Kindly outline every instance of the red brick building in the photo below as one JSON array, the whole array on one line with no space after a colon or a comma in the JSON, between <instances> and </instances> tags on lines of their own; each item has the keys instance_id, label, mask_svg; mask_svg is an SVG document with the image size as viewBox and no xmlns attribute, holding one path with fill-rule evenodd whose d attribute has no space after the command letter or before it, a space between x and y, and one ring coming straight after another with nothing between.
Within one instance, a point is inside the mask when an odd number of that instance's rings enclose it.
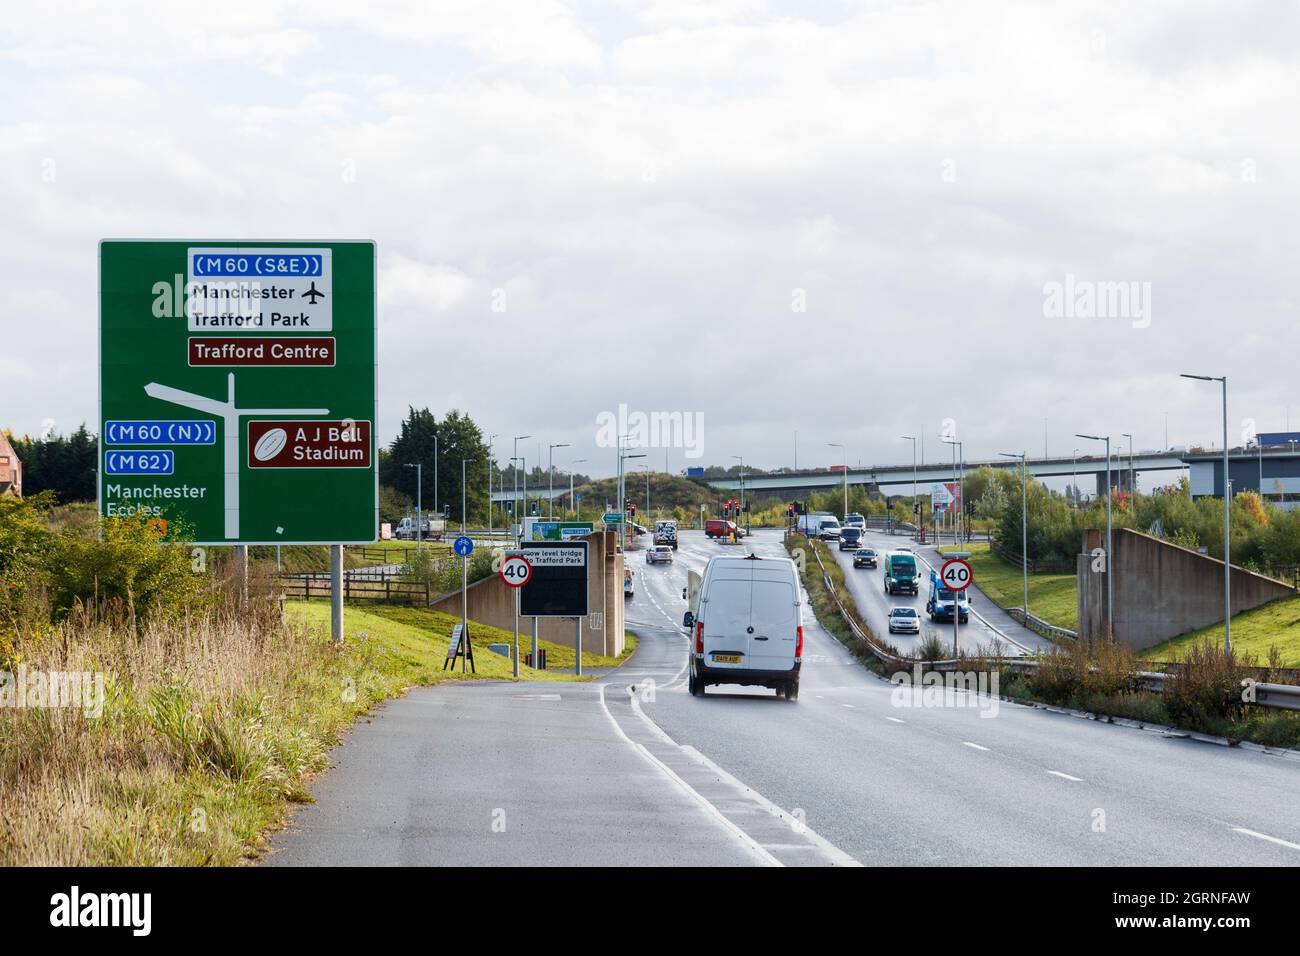
<instances>
[{"instance_id":1,"label":"red brick building","mask_svg":"<svg viewBox=\"0 0 1300 956\"><path fill-rule=\"evenodd\" d=\"M0 494L22 497L22 465L6 434L0 430Z\"/></svg>"}]
</instances>

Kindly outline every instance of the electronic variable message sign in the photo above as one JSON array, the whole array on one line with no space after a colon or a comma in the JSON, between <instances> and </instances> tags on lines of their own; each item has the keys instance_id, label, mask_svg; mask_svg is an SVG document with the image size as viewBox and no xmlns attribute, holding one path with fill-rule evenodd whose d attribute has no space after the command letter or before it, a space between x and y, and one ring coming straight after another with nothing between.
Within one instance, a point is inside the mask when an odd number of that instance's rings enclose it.
<instances>
[{"instance_id":1,"label":"electronic variable message sign","mask_svg":"<svg viewBox=\"0 0 1300 956\"><path fill-rule=\"evenodd\" d=\"M373 242L171 240L167 241L104 240L100 245L100 512L106 516L146 515L164 522L169 534L204 544L370 543L378 536L376 417L377 378L375 248Z\"/></svg>"},{"instance_id":2,"label":"electronic variable message sign","mask_svg":"<svg viewBox=\"0 0 1300 956\"><path fill-rule=\"evenodd\" d=\"M550 543L523 541L520 546L523 556L531 567L531 572L521 589L520 616L555 617L585 617L588 612L588 564L589 542L584 540Z\"/></svg>"}]
</instances>

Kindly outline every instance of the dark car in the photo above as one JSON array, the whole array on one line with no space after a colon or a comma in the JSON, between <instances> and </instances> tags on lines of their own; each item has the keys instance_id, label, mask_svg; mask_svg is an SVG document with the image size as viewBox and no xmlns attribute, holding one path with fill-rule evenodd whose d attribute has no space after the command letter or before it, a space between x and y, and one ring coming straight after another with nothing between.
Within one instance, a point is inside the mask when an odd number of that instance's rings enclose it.
<instances>
[{"instance_id":1,"label":"dark car","mask_svg":"<svg viewBox=\"0 0 1300 956\"><path fill-rule=\"evenodd\" d=\"M854 568L869 568L873 569L877 567L877 556L874 550L867 548L861 548L854 552L853 561Z\"/></svg>"},{"instance_id":2,"label":"dark car","mask_svg":"<svg viewBox=\"0 0 1300 956\"><path fill-rule=\"evenodd\" d=\"M846 526L841 529L840 534L838 548L842 551L856 550L861 542L862 536L862 529L850 526Z\"/></svg>"}]
</instances>

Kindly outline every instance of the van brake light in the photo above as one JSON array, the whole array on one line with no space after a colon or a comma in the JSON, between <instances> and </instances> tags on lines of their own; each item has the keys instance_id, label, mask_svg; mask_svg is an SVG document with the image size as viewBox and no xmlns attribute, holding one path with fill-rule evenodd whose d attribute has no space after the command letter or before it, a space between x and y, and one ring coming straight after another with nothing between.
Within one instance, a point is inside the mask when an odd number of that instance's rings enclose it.
<instances>
[{"instance_id":1,"label":"van brake light","mask_svg":"<svg viewBox=\"0 0 1300 956\"><path fill-rule=\"evenodd\" d=\"M796 633L797 637L796 644L795 657L800 659L802 658L804 639L804 634L802 625L798 625Z\"/></svg>"},{"instance_id":2,"label":"van brake light","mask_svg":"<svg viewBox=\"0 0 1300 956\"><path fill-rule=\"evenodd\" d=\"M696 621L696 653L704 654L703 635L704 626L702 621Z\"/></svg>"}]
</instances>

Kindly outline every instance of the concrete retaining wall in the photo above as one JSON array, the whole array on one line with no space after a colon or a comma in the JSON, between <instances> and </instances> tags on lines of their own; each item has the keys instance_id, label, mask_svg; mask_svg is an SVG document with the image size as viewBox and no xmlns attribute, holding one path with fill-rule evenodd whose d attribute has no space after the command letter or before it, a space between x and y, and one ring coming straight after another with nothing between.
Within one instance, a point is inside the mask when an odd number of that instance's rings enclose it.
<instances>
[{"instance_id":1,"label":"concrete retaining wall","mask_svg":"<svg viewBox=\"0 0 1300 956\"><path fill-rule=\"evenodd\" d=\"M624 555L617 553L617 536L611 532L596 532L581 539L590 542L589 561L589 614L583 621L583 647L585 651L612 656L621 654L625 645L624 624L623 569ZM469 586L466 593L469 619L507 630L514 628L515 594L498 576L494 575ZM539 618L538 638L572 648L576 643L576 621L572 618ZM432 608L458 616L462 613L461 593L457 591L433 601ZM533 618L520 618L521 660L531 641Z\"/></svg>"},{"instance_id":2,"label":"concrete retaining wall","mask_svg":"<svg viewBox=\"0 0 1300 956\"><path fill-rule=\"evenodd\" d=\"M1130 529L1113 529L1114 551L1111 562L1114 575L1114 625L1116 637L1137 651L1223 620L1223 561ZM1084 534L1083 553L1078 557L1079 632L1080 640L1104 634L1106 622L1106 575L1093 567L1092 549L1105 547L1105 530L1091 528ZM1232 614L1237 614L1295 592L1286 583L1234 566L1231 571Z\"/></svg>"}]
</instances>

